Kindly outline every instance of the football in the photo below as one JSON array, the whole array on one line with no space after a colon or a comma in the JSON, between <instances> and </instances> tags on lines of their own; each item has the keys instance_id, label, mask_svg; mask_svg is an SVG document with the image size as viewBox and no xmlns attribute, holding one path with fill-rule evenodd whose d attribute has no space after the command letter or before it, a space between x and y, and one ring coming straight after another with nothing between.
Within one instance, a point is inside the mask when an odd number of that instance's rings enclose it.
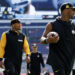
<instances>
[{"instance_id":1,"label":"football","mask_svg":"<svg viewBox=\"0 0 75 75\"><path fill-rule=\"evenodd\" d=\"M58 33L56 32L52 32L54 31L50 32L47 34L47 37L53 36L52 37L58 36L59 37Z\"/></svg>"}]
</instances>

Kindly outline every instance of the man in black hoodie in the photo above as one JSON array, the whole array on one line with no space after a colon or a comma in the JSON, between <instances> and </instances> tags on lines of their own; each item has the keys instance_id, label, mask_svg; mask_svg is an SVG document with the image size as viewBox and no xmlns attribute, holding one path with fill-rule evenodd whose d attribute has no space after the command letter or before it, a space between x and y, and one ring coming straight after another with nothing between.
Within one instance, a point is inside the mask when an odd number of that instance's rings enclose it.
<instances>
[{"instance_id":1,"label":"man in black hoodie","mask_svg":"<svg viewBox=\"0 0 75 75\"><path fill-rule=\"evenodd\" d=\"M30 56L31 52L30 51L28 42L26 38L26 34L25 36L22 32L21 34L22 24L21 23L18 19L15 19L11 20L11 29L5 32L4 31L1 38L0 47L0 67L4 68L2 67L5 66L5 68L4 75L20 75L21 67L22 59L22 55L23 49L26 55L26 60L28 64L30 61ZM3 64L3 60L2 62L3 58L5 58L4 62Z\"/></svg>"},{"instance_id":2,"label":"man in black hoodie","mask_svg":"<svg viewBox=\"0 0 75 75\"><path fill-rule=\"evenodd\" d=\"M70 75L70 72L72 68L74 61L74 57L75 51L74 53L75 47L74 48L75 42L75 30L74 32L75 27L74 27L73 23L71 23L70 19L72 19L74 17L75 9L71 3L64 3L60 8L61 13L61 17L56 19L54 22L48 23L43 34L41 38L41 43L44 44L49 44L49 53L47 63L48 64L52 66L54 73L54 75ZM55 35L53 36L54 33L51 33L48 38L47 35L50 31L51 32L53 31L58 33L58 35Z\"/></svg>"},{"instance_id":3,"label":"man in black hoodie","mask_svg":"<svg viewBox=\"0 0 75 75\"><path fill-rule=\"evenodd\" d=\"M45 64L44 64L44 61L41 53L37 51L37 48L38 48L36 44L34 44L32 45L32 52L30 57L31 58L31 62L27 64L27 71L28 71L28 75L40 75L41 72L41 65L42 65L43 68L43 72L45 70ZM30 69L30 72L29 72ZM41 65L40 64L41 64Z\"/></svg>"}]
</instances>

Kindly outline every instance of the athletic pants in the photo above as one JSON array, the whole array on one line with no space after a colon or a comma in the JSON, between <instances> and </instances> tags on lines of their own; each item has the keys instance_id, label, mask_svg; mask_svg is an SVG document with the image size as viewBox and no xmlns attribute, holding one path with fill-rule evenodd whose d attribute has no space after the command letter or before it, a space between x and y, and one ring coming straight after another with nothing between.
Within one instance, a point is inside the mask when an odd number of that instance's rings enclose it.
<instances>
[{"instance_id":1,"label":"athletic pants","mask_svg":"<svg viewBox=\"0 0 75 75\"><path fill-rule=\"evenodd\" d=\"M14 63L8 60L4 60L6 61L4 62L5 68L4 75L20 75L21 63L14 64ZM18 61L17 60L17 62L18 62Z\"/></svg>"}]
</instances>

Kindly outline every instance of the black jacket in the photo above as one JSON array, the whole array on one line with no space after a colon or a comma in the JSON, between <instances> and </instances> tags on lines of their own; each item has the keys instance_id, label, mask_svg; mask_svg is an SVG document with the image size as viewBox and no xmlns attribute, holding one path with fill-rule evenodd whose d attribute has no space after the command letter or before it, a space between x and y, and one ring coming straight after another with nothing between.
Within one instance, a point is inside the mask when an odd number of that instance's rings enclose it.
<instances>
[{"instance_id":1,"label":"black jacket","mask_svg":"<svg viewBox=\"0 0 75 75\"><path fill-rule=\"evenodd\" d=\"M44 61L41 53L37 52L38 53L31 53L31 61L27 66L27 68L31 70L32 72L32 70L37 71L41 71L41 66L40 65L41 63L44 68L45 66Z\"/></svg>"}]
</instances>

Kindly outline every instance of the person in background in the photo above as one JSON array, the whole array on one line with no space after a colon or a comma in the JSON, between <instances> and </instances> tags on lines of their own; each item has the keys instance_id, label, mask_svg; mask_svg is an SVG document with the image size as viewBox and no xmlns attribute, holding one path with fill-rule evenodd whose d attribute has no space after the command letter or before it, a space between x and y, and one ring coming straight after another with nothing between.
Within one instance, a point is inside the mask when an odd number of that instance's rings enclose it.
<instances>
[{"instance_id":1,"label":"person in background","mask_svg":"<svg viewBox=\"0 0 75 75\"><path fill-rule=\"evenodd\" d=\"M30 63L27 64L27 69L28 75L40 75L41 71L41 65L39 64L42 64L43 70L44 71L45 70L45 66L43 58L41 53L39 51L38 53L37 47L38 49L37 44L34 43L32 46L32 52L30 58L31 59Z\"/></svg>"},{"instance_id":2,"label":"person in background","mask_svg":"<svg viewBox=\"0 0 75 75\"><path fill-rule=\"evenodd\" d=\"M29 47L28 40L27 42L26 36L27 35L25 35L21 32L19 31L22 29L22 25L20 21L17 19L12 19L11 22L11 29L5 32L4 31L1 38L0 49L0 67L3 67L1 68L5 67L4 75L20 75L21 68L22 58L22 53L23 51L22 50L24 49L26 56L26 60L28 64L30 62L30 58L29 58L31 54ZM3 63L2 59L3 61L3 57L5 59L4 62L5 63Z\"/></svg>"}]
</instances>

